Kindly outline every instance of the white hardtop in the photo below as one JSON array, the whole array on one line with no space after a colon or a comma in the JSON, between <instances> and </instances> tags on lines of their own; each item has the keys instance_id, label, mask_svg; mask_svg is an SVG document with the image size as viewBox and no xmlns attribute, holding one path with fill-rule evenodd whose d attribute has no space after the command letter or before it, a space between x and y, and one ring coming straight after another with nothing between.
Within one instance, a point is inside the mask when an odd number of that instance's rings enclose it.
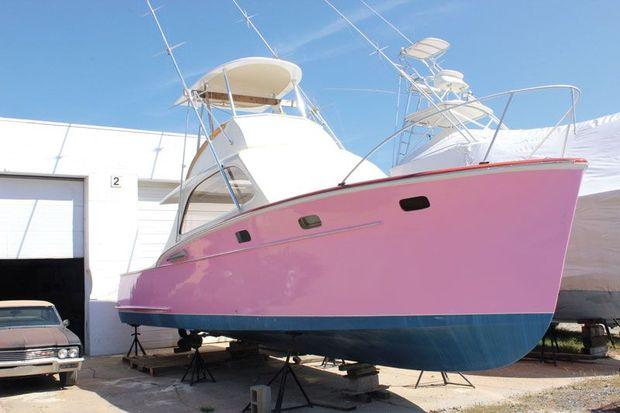
<instances>
[{"instance_id":1,"label":"white hardtop","mask_svg":"<svg viewBox=\"0 0 620 413\"><path fill-rule=\"evenodd\" d=\"M450 46L450 43L442 39L432 37L428 37L420 40L405 48L403 51L407 56L421 60L424 60L430 58L435 58L444 53L445 53Z\"/></svg>"},{"instance_id":2,"label":"white hardtop","mask_svg":"<svg viewBox=\"0 0 620 413\"><path fill-rule=\"evenodd\" d=\"M224 108L230 108L227 81L234 99L236 109L243 111L262 111L270 106L274 106L300 82L302 77L302 71L297 65L284 60L262 57L247 57L229 62L217 67L206 74L191 86L190 90L195 91L213 107ZM179 104L187 104L188 96L182 96L174 103Z\"/></svg>"}]
</instances>

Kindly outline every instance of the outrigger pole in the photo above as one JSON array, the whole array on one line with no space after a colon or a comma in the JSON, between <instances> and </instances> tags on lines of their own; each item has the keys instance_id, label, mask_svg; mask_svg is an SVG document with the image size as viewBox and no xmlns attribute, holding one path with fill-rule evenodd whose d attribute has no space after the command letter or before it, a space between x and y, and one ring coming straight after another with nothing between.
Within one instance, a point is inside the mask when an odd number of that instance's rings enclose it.
<instances>
[{"instance_id":1,"label":"outrigger pole","mask_svg":"<svg viewBox=\"0 0 620 413\"><path fill-rule=\"evenodd\" d=\"M374 14L378 17L390 27L407 42L411 45L413 41L409 39L406 35L393 24L382 15L375 9L369 5L366 1L362 0L359 1Z\"/></svg>"},{"instance_id":2,"label":"outrigger pole","mask_svg":"<svg viewBox=\"0 0 620 413\"><path fill-rule=\"evenodd\" d=\"M184 93L188 100L188 104L191 106L200 125L205 134L207 140L207 144L218 166L219 171L224 181L230 196L236 208L240 211L240 205L229 181L223 166L212 144L212 142L197 107L191 90L189 89L174 55L173 50L174 47L170 47L170 46L164 31L159 21L155 10L152 6L150 0L145 0L147 5L156 25L164 43L167 54L169 55L173 63L176 72L183 87ZM179 193L179 210L181 207L181 193ZM213 114L210 108L206 108L208 112L213 118Z\"/></svg>"},{"instance_id":3,"label":"outrigger pole","mask_svg":"<svg viewBox=\"0 0 620 413\"><path fill-rule=\"evenodd\" d=\"M374 53L378 54L382 57L404 78L423 96L427 99L430 104L469 142L471 141L465 134L465 130L472 141L474 138L460 119L449 111L452 117L446 115L446 111L441 109L432 99L430 95L417 84L411 76L385 54L383 50L385 48L381 48L375 43L358 27L338 9L328 0L322 0L331 8L348 24L374 49ZM454 121L455 119L460 126L459 128Z\"/></svg>"},{"instance_id":4,"label":"outrigger pole","mask_svg":"<svg viewBox=\"0 0 620 413\"><path fill-rule=\"evenodd\" d=\"M255 32L262 42L275 59L280 59L280 57L276 50L271 46L262 33L252 20L252 16L247 13L247 11L242 8L236 0L231 0L243 17L244 20L248 26ZM302 96L311 106L311 112L315 118L326 130L332 137L341 149L344 147L320 112L318 107L313 102L301 87L298 84L296 87Z\"/></svg>"}]
</instances>

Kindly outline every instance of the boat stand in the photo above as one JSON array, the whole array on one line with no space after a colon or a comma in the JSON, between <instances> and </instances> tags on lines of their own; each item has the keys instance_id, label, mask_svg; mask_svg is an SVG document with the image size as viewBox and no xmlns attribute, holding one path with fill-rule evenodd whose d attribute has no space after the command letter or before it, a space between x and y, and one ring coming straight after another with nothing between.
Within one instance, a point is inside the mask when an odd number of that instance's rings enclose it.
<instances>
[{"instance_id":1,"label":"boat stand","mask_svg":"<svg viewBox=\"0 0 620 413\"><path fill-rule=\"evenodd\" d=\"M545 357L546 341L548 337L551 345L552 360L551 360L554 366L557 366L557 356L560 351L555 329L557 325L552 323L549 328L545 334L542 338L542 343L540 351L540 362L543 363L546 361Z\"/></svg>"},{"instance_id":2,"label":"boat stand","mask_svg":"<svg viewBox=\"0 0 620 413\"><path fill-rule=\"evenodd\" d=\"M138 325L131 325L132 328L133 326L134 332L130 335L133 337L131 345L127 353L126 354L126 358L127 358L131 355L132 351L134 352L134 356L137 357L138 355L138 351L139 349L144 356L146 356L147 355L142 345L139 340L139 336L140 334L138 331Z\"/></svg>"},{"instance_id":3,"label":"boat stand","mask_svg":"<svg viewBox=\"0 0 620 413\"><path fill-rule=\"evenodd\" d=\"M321 364L321 367L324 368L328 368L328 366L330 363L332 367L336 367L339 366L339 365L336 359L331 357L325 356ZM341 361L340 365L344 365L346 364L345 360L341 360Z\"/></svg>"},{"instance_id":4,"label":"boat stand","mask_svg":"<svg viewBox=\"0 0 620 413\"><path fill-rule=\"evenodd\" d=\"M267 386L272 386L270 385L280 377L280 381L278 389L278 394L273 412L279 413L283 411L291 410L306 407L314 407L315 405L309 398L291 366L290 360L291 358L291 351L288 351L284 364L272 378L268 381ZM305 400L305 404L282 408L282 405L284 396L287 377L290 374L295 381ZM250 404L249 402L244 408L242 412L249 410Z\"/></svg>"},{"instance_id":5,"label":"boat stand","mask_svg":"<svg viewBox=\"0 0 620 413\"><path fill-rule=\"evenodd\" d=\"M191 359L190 363L185 372L180 382L184 382L189 373L190 379L189 383L191 387L196 383L202 382L207 380L207 373L209 377L211 382L216 382L213 376L201 354L199 350L201 346L196 346L198 347L194 347L194 353Z\"/></svg>"},{"instance_id":6,"label":"boat stand","mask_svg":"<svg viewBox=\"0 0 620 413\"><path fill-rule=\"evenodd\" d=\"M312 402L292 368L291 359L293 352L289 349L284 364L268 382L266 386L271 386L279 377L280 379L278 389L278 393L275 406L272 411L275 413L307 407L320 407L342 411L350 411L355 409L355 406L341 406L315 402ZM305 400L304 404L297 405L283 408L282 405L284 398L287 378L288 374L292 376L297 386L301 392ZM251 403L249 403L243 408L242 412L248 411L250 407Z\"/></svg>"},{"instance_id":7,"label":"boat stand","mask_svg":"<svg viewBox=\"0 0 620 413\"><path fill-rule=\"evenodd\" d=\"M443 386L451 385L475 388L475 386L460 372L453 372L460 376L466 383L459 383L450 381L448 376L448 372L442 371L440 372L443 382ZM422 377L425 372L424 370L421 370L414 388L417 389L419 386Z\"/></svg>"},{"instance_id":8,"label":"boat stand","mask_svg":"<svg viewBox=\"0 0 620 413\"><path fill-rule=\"evenodd\" d=\"M611 332L609 325L605 319L603 322L606 332L606 334L611 344L614 349L616 348L612 333ZM614 320L616 324L618 324L618 320Z\"/></svg>"}]
</instances>

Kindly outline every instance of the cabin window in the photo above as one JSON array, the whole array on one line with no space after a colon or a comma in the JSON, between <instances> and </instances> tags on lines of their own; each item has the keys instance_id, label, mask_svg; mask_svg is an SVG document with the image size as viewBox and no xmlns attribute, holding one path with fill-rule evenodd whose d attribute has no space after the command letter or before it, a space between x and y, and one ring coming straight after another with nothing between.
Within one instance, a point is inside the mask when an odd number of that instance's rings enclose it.
<instances>
[{"instance_id":1,"label":"cabin window","mask_svg":"<svg viewBox=\"0 0 620 413\"><path fill-rule=\"evenodd\" d=\"M242 230L235 233L237 240L239 243L243 243L251 241L251 236L248 230Z\"/></svg>"},{"instance_id":2,"label":"cabin window","mask_svg":"<svg viewBox=\"0 0 620 413\"><path fill-rule=\"evenodd\" d=\"M219 171L206 178L194 188L187 201L181 227L181 234L187 233L214 220L235 209L234 203L230 197L225 183ZM253 197L254 193L250 179L240 168L233 166L224 168L238 201L242 205L247 202Z\"/></svg>"},{"instance_id":3,"label":"cabin window","mask_svg":"<svg viewBox=\"0 0 620 413\"><path fill-rule=\"evenodd\" d=\"M401 209L405 211L412 211L424 209L430 207L430 203L427 197L423 196L410 197L412 198L401 199L399 202Z\"/></svg>"},{"instance_id":4,"label":"cabin window","mask_svg":"<svg viewBox=\"0 0 620 413\"><path fill-rule=\"evenodd\" d=\"M299 225L304 229L309 229L317 227L320 227L322 224L320 217L317 215L310 215L299 218L298 221Z\"/></svg>"}]
</instances>

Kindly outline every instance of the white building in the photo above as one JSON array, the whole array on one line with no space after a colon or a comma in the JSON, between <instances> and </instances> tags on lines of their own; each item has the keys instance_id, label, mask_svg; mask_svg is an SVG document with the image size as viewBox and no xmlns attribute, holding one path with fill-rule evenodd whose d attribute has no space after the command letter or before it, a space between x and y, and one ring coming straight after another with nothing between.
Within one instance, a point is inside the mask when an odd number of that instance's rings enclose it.
<instances>
[{"instance_id":1,"label":"white building","mask_svg":"<svg viewBox=\"0 0 620 413\"><path fill-rule=\"evenodd\" d=\"M70 319L72 329L83 337L87 353L93 355L119 353L127 350L130 343L130 328L120 323L115 308L118 280L121 273L150 266L159 255L167 240L176 212L176 205L160 205L158 201L179 184L184 135L170 133L14 119L0 118L0 299L19 298L48 299L56 303L63 318ZM173 344L177 339L176 331L143 328L141 339L146 348ZM185 158L188 164L196 151L196 136L188 137Z\"/></svg>"}]
</instances>

